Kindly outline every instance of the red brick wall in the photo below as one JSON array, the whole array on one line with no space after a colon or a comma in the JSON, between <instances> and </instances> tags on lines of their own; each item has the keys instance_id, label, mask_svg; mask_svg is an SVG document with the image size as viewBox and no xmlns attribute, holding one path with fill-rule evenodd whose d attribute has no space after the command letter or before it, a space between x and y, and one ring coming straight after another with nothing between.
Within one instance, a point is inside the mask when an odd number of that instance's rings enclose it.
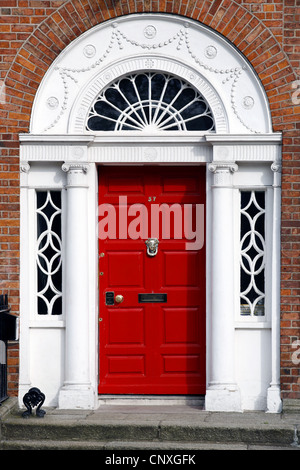
<instances>
[{"instance_id":1,"label":"red brick wall","mask_svg":"<svg viewBox=\"0 0 300 470\"><path fill-rule=\"evenodd\" d=\"M251 0L237 1L225 0L51 0L0 0L0 81L5 84L5 91L0 98L0 172L1 177L0 186L0 292L8 292L13 313L18 313L19 226L18 133L28 131L31 108L35 93L44 74L57 55L76 37L98 23L125 14L141 12L165 12L183 15L199 21L213 28L228 38L245 54L257 72L267 92L272 113L274 131L283 131L282 224L282 280L281 301L282 323L281 338L282 398L300 398L299 364L295 361L296 341L300 341L299 288L299 207L300 95L293 86L296 80L300 80L300 7L297 0L275 0L271 1ZM9 353L9 385L11 394L17 394L17 345L12 344Z\"/></svg>"}]
</instances>

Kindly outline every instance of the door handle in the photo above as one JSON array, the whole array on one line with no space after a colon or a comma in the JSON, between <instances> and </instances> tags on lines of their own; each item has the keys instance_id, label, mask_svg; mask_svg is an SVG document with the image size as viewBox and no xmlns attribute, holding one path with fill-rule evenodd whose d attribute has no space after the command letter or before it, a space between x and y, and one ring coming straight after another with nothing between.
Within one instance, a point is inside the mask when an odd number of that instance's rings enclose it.
<instances>
[{"instance_id":1,"label":"door handle","mask_svg":"<svg viewBox=\"0 0 300 470\"><path fill-rule=\"evenodd\" d=\"M123 295L116 295L115 298L116 303L122 303L124 299Z\"/></svg>"}]
</instances>

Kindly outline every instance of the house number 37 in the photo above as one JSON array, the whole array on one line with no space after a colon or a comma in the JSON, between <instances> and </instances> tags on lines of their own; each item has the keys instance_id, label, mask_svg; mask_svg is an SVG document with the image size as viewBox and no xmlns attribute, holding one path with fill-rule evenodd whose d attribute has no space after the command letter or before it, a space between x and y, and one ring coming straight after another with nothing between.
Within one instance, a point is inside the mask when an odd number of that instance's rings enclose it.
<instances>
[{"instance_id":1,"label":"house number 37","mask_svg":"<svg viewBox=\"0 0 300 470\"><path fill-rule=\"evenodd\" d=\"M148 201L149 202L155 201L156 200L156 196L149 196Z\"/></svg>"}]
</instances>

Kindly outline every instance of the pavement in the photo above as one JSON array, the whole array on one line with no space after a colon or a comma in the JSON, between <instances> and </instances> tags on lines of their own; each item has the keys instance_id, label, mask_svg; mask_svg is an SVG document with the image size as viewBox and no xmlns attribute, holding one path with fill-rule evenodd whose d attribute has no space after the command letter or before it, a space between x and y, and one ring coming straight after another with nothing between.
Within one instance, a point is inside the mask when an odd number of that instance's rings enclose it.
<instances>
[{"instance_id":1,"label":"pavement","mask_svg":"<svg viewBox=\"0 0 300 470\"><path fill-rule=\"evenodd\" d=\"M200 406L125 405L102 405L96 410L89 411L77 410L60 410L53 408L43 408L47 412L43 418L36 417L35 409L29 418L22 418L22 412L12 398L0 405L0 450L18 449L25 450L37 449L64 450L127 450L242 450L300 450L300 412L274 414L259 411L238 413L212 412L206 411Z\"/></svg>"}]
</instances>

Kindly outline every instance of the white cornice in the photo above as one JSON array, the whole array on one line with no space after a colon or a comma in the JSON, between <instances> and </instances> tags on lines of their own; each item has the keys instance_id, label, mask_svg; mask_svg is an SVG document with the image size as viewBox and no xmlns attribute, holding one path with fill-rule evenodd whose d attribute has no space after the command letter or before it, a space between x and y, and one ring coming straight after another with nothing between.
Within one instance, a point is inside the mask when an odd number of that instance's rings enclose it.
<instances>
[{"instance_id":1,"label":"white cornice","mask_svg":"<svg viewBox=\"0 0 300 470\"><path fill-rule=\"evenodd\" d=\"M244 143L248 144L252 144L257 143L255 144L270 143L281 143L282 139L282 133L266 133L264 134L214 134L206 135L206 141L207 141L215 145L238 144Z\"/></svg>"},{"instance_id":2,"label":"white cornice","mask_svg":"<svg viewBox=\"0 0 300 470\"><path fill-rule=\"evenodd\" d=\"M90 135L66 134L54 134L50 135L40 134L32 134L29 133L25 134L19 134L19 139L21 144L25 144L44 143L45 145L56 144L65 144L69 145L73 143L77 145L81 143L86 144L94 140L94 136Z\"/></svg>"},{"instance_id":3,"label":"white cornice","mask_svg":"<svg viewBox=\"0 0 300 470\"><path fill-rule=\"evenodd\" d=\"M42 135L24 134L20 135L21 151L21 160L27 162L34 161L47 162L45 161L68 162L113 163L190 163L219 161L280 162L280 156L281 134L259 134L245 135L241 134L203 135L192 133L166 135L162 134L144 136L140 134L122 133L124 134L109 133L100 136L59 134L55 135Z\"/></svg>"},{"instance_id":4,"label":"white cornice","mask_svg":"<svg viewBox=\"0 0 300 470\"><path fill-rule=\"evenodd\" d=\"M20 134L19 139L22 144L44 143L46 145L56 144L77 145L92 145L112 144L135 143L141 145L144 143L158 143L163 144L174 143L179 144L183 143L200 144L208 143L214 145L230 145L246 143L247 144L279 144L282 140L282 133L250 134L199 134L199 132L172 132L147 135L139 133L117 132L104 132L96 135L62 134Z\"/></svg>"}]
</instances>

